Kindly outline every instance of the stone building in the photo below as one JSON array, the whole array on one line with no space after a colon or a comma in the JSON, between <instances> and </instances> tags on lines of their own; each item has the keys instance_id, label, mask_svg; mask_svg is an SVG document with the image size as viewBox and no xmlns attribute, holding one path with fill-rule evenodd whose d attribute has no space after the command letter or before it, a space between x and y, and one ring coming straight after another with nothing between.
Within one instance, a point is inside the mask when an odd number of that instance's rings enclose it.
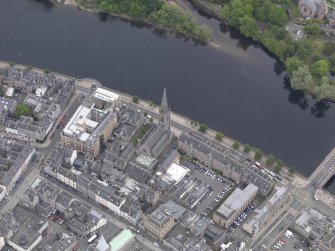
<instances>
[{"instance_id":1,"label":"stone building","mask_svg":"<svg viewBox=\"0 0 335 251\"><path fill-rule=\"evenodd\" d=\"M301 15L305 18L321 18L328 13L328 9L327 2L326 0L299 0L299 7Z\"/></svg>"}]
</instances>

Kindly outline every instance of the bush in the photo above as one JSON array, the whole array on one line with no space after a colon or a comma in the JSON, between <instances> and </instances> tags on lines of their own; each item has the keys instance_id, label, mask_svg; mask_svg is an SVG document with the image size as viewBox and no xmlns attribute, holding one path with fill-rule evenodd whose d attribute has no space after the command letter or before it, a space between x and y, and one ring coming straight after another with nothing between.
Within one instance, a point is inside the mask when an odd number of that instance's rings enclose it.
<instances>
[{"instance_id":1,"label":"bush","mask_svg":"<svg viewBox=\"0 0 335 251\"><path fill-rule=\"evenodd\" d=\"M207 129L208 129L207 125L203 124L202 123L199 127L199 131L202 133L206 133Z\"/></svg>"},{"instance_id":2,"label":"bush","mask_svg":"<svg viewBox=\"0 0 335 251\"><path fill-rule=\"evenodd\" d=\"M240 143L236 142L233 143L233 148L237 150L240 148Z\"/></svg>"},{"instance_id":3,"label":"bush","mask_svg":"<svg viewBox=\"0 0 335 251\"><path fill-rule=\"evenodd\" d=\"M288 173L294 174L295 172L295 167L291 166L290 166L288 171L290 172Z\"/></svg>"},{"instance_id":4,"label":"bush","mask_svg":"<svg viewBox=\"0 0 335 251\"><path fill-rule=\"evenodd\" d=\"M278 166L283 167L284 165L283 161L279 159L276 164Z\"/></svg>"},{"instance_id":5,"label":"bush","mask_svg":"<svg viewBox=\"0 0 335 251\"><path fill-rule=\"evenodd\" d=\"M245 144L247 145L244 145L244 150L242 150L246 153L249 153L252 149L252 148L249 144Z\"/></svg>"},{"instance_id":6,"label":"bush","mask_svg":"<svg viewBox=\"0 0 335 251\"><path fill-rule=\"evenodd\" d=\"M135 103L139 103L139 97L135 96L133 96L132 101Z\"/></svg>"},{"instance_id":7,"label":"bush","mask_svg":"<svg viewBox=\"0 0 335 251\"><path fill-rule=\"evenodd\" d=\"M262 159L263 154L261 150L260 149L256 149L254 157L256 161L257 159L258 161Z\"/></svg>"},{"instance_id":8,"label":"bush","mask_svg":"<svg viewBox=\"0 0 335 251\"><path fill-rule=\"evenodd\" d=\"M222 141L224 136L222 133L218 132L216 132L215 139L219 141Z\"/></svg>"},{"instance_id":9,"label":"bush","mask_svg":"<svg viewBox=\"0 0 335 251\"><path fill-rule=\"evenodd\" d=\"M274 167L274 171L279 174L281 171L282 169L283 168L277 165Z\"/></svg>"},{"instance_id":10,"label":"bush","mask_svg":"<svg viewBox=\"0 0 335 251\"><path fill-rule=\"evenodd\" d=\"M280 173L280 170L281 172L283 165L284 167L284 164L282 160L278 160L276 163L275 168L274 166L274 170L276 173Z\"/></svg>"},{"instance_id":11,"label":"bush","mask_svg":"<svg viewBox=\"0 0 335 251\"><path fill-rule=\"evenodd\" d=\"M156 106L155 105L152 101L147 101L149 102L149 106L152 107Z\"/></svg>"},{"instance_id":12,"label":"bush","mask_svg":"<svg viewBox=\"0 0 335 251\"><path fill-rule=\"evenodd\" d=\"M274 155L269 155L266 160L266 164L269 166L272 166L274 164L275 160L275 159Z\"/></svg>"}]
</instances>

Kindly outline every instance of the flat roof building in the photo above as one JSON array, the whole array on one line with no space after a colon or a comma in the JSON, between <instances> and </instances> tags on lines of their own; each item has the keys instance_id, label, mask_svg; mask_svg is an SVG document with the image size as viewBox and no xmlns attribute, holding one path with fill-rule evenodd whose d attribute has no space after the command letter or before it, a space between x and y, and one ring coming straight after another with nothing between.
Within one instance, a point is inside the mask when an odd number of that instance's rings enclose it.
<instances>
[{"instance_id":1,"label":"flat roof building","mask_svg":"<svg viewBox=\"0 0 335 251\"><path fill-rule=\"evenodd\" d=\"M218 224L226 228L229 227L242 211L250 204L257 194L258 190L258 187L251 183L243 190L236 188L235 190L214 213L213 220Z\"/></svg>"},{"instance_id":2,"label":"flat roof building","mask_svg":"<svg viewBox=\"0 0 335 251\"><path fill-rule=\"evenodd\" d=\"M62 142L63 146L65 146L84 154L88 157L96 157L101 151L101 144L107 142L107 141L116 125L117 121L117 118L115 113L108 111L101 110L94 108L94 103L90 107L86 107L82 105L78 108L69 121L65 127L61 134Z\"/></svg>"},{"instance_id":3,"label":"flat roof building","mask_svg":"<svg viewBox=\"0 0 335 251\"><path fill-rule=\"evenodd\" d=\"M113 92L109 90L98 87L93 94L93 98L94 97L109 103L113 103L115 104L119 102L120 96L120 95Z\"/></svg>"},{"instance_id":4,"label":"flat roof building","mask_svg":"<svg viewBox=\"0 0 335 251\"><path fill-rule=\"evenodd\" d=\"M165 174L162 177L163 180L171 184L171 183L178 184L186 175L190 173L190 169L186 167L176 163L172 163L168 169L167 169Z\"/></svg>"},{"instance_id":5,"label":"flat roof building","mask_svg":"<svg viewBox=\"0 0 335 251\"><path fill-rule=\"evenodd\" d=\"M134 234L128 229L124 229L115 237L108 243L111 248L111 251L117 251L121 250L124 246L126 246L128 242L132 240L134 238Z\"/></svg>"},{"instance_id":6,"label":"flat roof building","mask_svg":"<svg viewBox=\"0 0 335 251\"><path fill-rule=\"evenodd\" d=\"M178 220L182 217L186 210L186 209L177 204L170 200L167 204L161 204L148 215L143 217L144 228L154 235L156 237L161 240L168 234L175 225Z\"/></svg>"}]
</instances>

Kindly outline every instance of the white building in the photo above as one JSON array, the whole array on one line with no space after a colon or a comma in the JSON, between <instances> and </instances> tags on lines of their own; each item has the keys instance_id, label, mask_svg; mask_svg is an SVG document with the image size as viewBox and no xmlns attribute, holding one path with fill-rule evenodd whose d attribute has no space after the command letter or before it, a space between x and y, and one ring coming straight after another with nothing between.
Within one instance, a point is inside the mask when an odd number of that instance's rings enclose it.
<instances>
[{"instance_id":1,"label":"white building","mask_svg":"<svg viewBox=\"0 0 335 251\"><path fill-rule=\"evenodd\" d=\"M100 88L100 87L96 89L93 95L93 97L94 97L101 100L112 104L112 108L113 108L119 104L120 104L120 95L106 89Z\"/></svg>"},{"instance_id":2,"label":"white building","mask_svg":"<svg viewBox=\"0 0 335 251\"><path fill-rule=\"evenodd\" d=\"M165 174L161 177L161 179L170 184L173 183L178 184L186 175L190 173L190 169L186 167L176 163L172 163L168 169L167 169Z\"/></svg>"}]
</instances>

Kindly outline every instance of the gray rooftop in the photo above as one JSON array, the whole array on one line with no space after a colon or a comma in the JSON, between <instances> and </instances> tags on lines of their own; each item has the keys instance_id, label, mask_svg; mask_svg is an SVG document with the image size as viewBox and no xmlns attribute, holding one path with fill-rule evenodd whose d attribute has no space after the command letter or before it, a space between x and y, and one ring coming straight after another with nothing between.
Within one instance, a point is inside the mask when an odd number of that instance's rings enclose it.
<instances>
[{"instance_id":1,"label":"gray rooftop","mask_svg":"<svg viewBox=\"0 0 335 251\"><path fill-rule=\"evenodd\" d=\"M236 188L234 192L230 195L218 209L217 211L223 218L228 219L234 212L235 211L239 209L252 197L254 193L258 191L258 187L251 183L243 190L239 189L241 188Z\"/></svg>"}]
</instances>

